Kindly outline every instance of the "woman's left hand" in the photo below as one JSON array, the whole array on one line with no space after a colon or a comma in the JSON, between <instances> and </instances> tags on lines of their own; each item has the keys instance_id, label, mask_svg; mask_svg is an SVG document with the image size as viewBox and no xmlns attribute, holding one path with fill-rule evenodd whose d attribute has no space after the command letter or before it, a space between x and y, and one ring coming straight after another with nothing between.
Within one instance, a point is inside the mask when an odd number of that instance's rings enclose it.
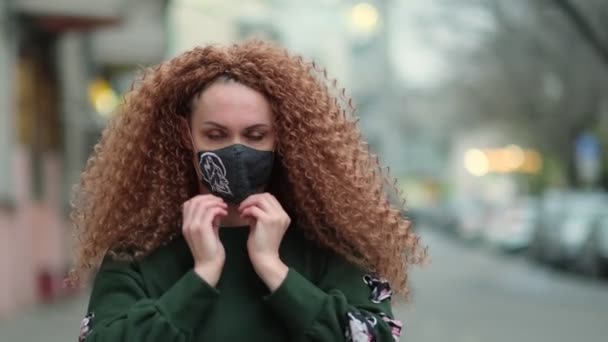
<instances>
[{"instance_id":1,"label":"woman's left hand","mask_svg":"<svg viewBox=\"0 0 608 342\"><path fill-rule=\"evenodd\" d=\"M256 272L272 292L278 288L285 278L289 268L280 260L279 253L279 249L282 240L291 222L291 219L274 196L268 193L257 194L252 195L242 202L239 208L239 211L242 217L247 217L251 219L250 231L247 244L248 254Z\"/></svg>"}]
</instances>

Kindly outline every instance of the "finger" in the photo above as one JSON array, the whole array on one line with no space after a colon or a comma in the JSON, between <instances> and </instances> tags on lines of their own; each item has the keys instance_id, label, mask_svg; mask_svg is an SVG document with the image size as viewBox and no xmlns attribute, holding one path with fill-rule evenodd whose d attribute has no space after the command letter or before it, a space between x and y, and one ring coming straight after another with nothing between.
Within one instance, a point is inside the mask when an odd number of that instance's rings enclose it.
<instances>
[{"instance_id":1,"label":"finger","mask_svg":"<svg viewBox=\"0 0 608 342\"><path fill-rule=\"evenodd\" d=\"M288 225L292 222L289 216L285 211L278 200L275 196L269 193L264 193L264 199L268 205L272 206L271 216L276 219L280 219L282 223Z\"/></svg>"},{"instance_id":2,"label":"finger","mask_svg":"<svg viewBox=\"0 0 608 342\"><path fill-rule=\"evenodd\" d=\"M186 218L186 211L185 210L183 216L184 216L182 224L182 234L186 239L187 242L189 242L190 228L190 220Z\"/></svg>"},{"instance_id":3,"label":"finger","mask_svg":"<svg viewBox=\"0 0 608 342\"><path fill-rule=\"evenodd\" d=\"M213 226L214 235L217 237L219 237L220 222L219 217L220 216L216 216L216 220L215 218Z\"/></svg>"},{"instance_id":4,"label":"finger","mask_svg":"<svg viewBox=\"0 0 608 342\"><path fill-rule=\"evenodd\" d=\"M263 210L258 207L254 205L244 209L241 215L243 217L248 217L253 218L257 220L263 220L267 218L268 216Z\"/></svg>"},{"instance_id":5,"label":"finger","mask_svg":"<svg viewBox=\"0 0 608 342\"><path fill-rule=\"evenodd\" d=\"M274 200L273 196L268 193L261 195L260 203L262 204L261 208L267 212L269 214L278 215L284 212L278 201Z\"/></svg>"},{"instance_id":6,"label":"finger","mask_svg":"<svg viewBox=\"0 0 608 342\"><path fill-rule=\"evenodd\" d=\"M220 216L218 216L216 215L213 220L212 223L214 230L218 227L220 226Z\"/></svg>"},{"instance_id":7,"label":"finger","mask_svg":"<svg viewBox=\"0 0 608 342\"><path fill-rule=\"evenodd\" d=\"M201 211L197 218L197 226L206 228L211 227L212 229L216 222L215 221L216 217L220 216L224 216L228 215L228 210L218 206L212 206Z\"/></svg>"},{"instance_id":8,"label":"finger","mask_svg":"<svg viewBox=\"0 0 608 342\"><path fill-rule=\"evenodd\" d=\"M205 227L209 226L214 227L213 224L216 218L226 216L228 213L226 209L219 207L215 206L208 209L202 216L200 220L201 220L201 224Z\"/></svg>"},{"instance_id":9,"label":"finger","mask_svg":"<svg viewBox=\"0 0 608 342\"><path fill-rule=\"evenodd\" d=\"M202 216L207 209L214 207L219 207L223 208L227 210L228 208L227 204L220 199L212 198L199 198L192 204L193 208L193 215L192 220L196 220Z\"/></svg>"},{"instance_id":10,"label":"finger","mask_svg":"<svg viewBox=\"0 0 608 342\"><path fill-rule=\"evenodd\" d=\"M185 202L184 202L182 206L182 215L183 223L182 221L183 227L186 227L186 223L191 221L191 211L190 207L191 205L191 201L189 200Z\"/></svg>"},{"instance_id":11,"label":"finger","mask_svg":"<svg viewBox=\"0 0 608 342\"><path fill-rule=\"evenodd\" d=\"M282 206L278 200L275 196L269 193L266 193L267 196L266 197L268 200L274 207L277 210L284 212L284 210Z\"/></svg>"},{"instance_id":12,"label":"finger","mask_svg":"<svg viewBox=\"0 0 608 342\"><path fill-rule=\"evenodd\" d=\"M262 193L261 195L260 193L259 203L263 204L264 205L260 207L268 212L275 212L277 209L280 210L282 209L280 205L278 205L278 201L276 204L273 200L274 200L273 196L269 193Z\"/></svg>"},{"instance_id":13,"label":"finger","mask_svg":"<svg viewBox=\"0 0 608 342\"><path fill-rule=\"evenodd\" d=\"M189 226L195 218L196 211L199 207L199 203L202 203L203 200L208 201L212 201L212 198L203 196L195 196L189 200L184 203L183 209L184 225Z\"/></svg>"},{"instance_id":14,"label":"finger","mask_svg":"<svg viewBox=\"0 0 608 342\"><path fill-rule=\"evenodd\" d=\"M193 212L191 207L192 205L191 201L186 201L183 206L183 215L182 230L182 234L184 237L188 245L190 246L192 242L191 238L191 234L192 226L191 224L192 220L192 214Z\"/></svg>"},{"instance_id":15,"label":"finger","mask_svg":"<svg viewBox=\"0 0 608 342\"><path fill-rule=\"evenodd\" d=\"M207 193L209 194L200 194L195 196L195 197L200 198L210 198L219 200L223 201L224 200L220 197L213 194Z\"/></svg>"},{"instance_id":16,"label":"finger","mask_svg":"<svg viewBox=\"0 0 608 342\"><path fill-rule=\"evenodd\" d=\"M268 213L271 213L275 211L274 207L271 203L267 197L262 194L258 194L250 197L245 201L250 200L247 202L242 203L239 209L242 210L248 207L253 206L257 206L261 209Z\"/></svg>"},{"instance_id":17,"label":"finger","mask_svg":"<svg viewBox=\"0 0 608 342\"><path fill-rule=\"evenodd\" d=\"M194 202L192 198L191 199L185 202L183 206L183 213L182 211L183 220L182 224L184 232L184 234L187 229L191 228L191 224L194 218L195 206L194 208L193 202Z\"/></svg>"},{"instance_id":18,"label":"finger","mask_svg":"<svg viewBox=\"0 0 608 342\"><path fill-rule=\"evenodd\" d=\"M193 204L202 203L211 203L226 204L224 200L222 198L212 195L207 195L209 194L205 195L200 195L196 196L192 199L193 203Z\"/></svg>"},{"instance_id":19,"label":"finger","mask_svg":"<svg viewBox=\"0 0 608 342\"><path fill-rule=\"evenodd\" d=\"M253 194L248 197L240 204L239 209L240 210L255 204L258 202L262 194Z\"/></svg>"},{"instance_id":20,"label":"finger","mask_svg":"<svg viewBox=\"0 0 608 342\"><path fill-rule=\"evenodd\" d=\"M206 220L206 216L209 211L214 211L214 212L218 211L227 215L227 210L218 206L213 206L211 207L202 209L201 211L197 212L196 217L194 217L192 223L192 230L191 235L195 236L199 234L206 229L211 228L208 226L213 225L213 220Z\"/></svg>"}]
</instances>

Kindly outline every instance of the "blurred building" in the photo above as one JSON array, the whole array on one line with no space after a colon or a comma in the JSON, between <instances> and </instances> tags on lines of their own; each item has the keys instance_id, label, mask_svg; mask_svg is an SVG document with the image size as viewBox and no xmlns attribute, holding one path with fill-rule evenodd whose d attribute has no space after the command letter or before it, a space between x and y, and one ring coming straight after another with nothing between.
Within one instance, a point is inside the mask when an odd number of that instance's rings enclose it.
<instances>
[{"instance_id":1,"label":"blurred building","mask_svg":"<svg viewBox=\"0 0 608 342\"><path fill-rule=\"evenodd\" d=\"M69 292L62 287L62 281L71 263L71 229L68 219L70 193L109 114L120 100L117 94L126 88L136 66L159 62L164 57L167 43L165 12L167 0L99 0L95 1L73 0L9 0L0 2L0 317L37 302L54 300Z\"/></svg>"},{"instance_id":2,"label":"blurred building","mask_svg":"<svg viewBox=\"0 0 608 342\"><path fill-rule=\"evenodd\" d=\"M230 44L252 38L275 41L293 53L300 54L308 60L314 58L318 65L326 67L330 73L329 76L339 80L341 85L350 87L350 45L345 19L349 4L345 2L332 0L318 0L307 2L288 0L283 1L245 0L224 1L218 0L196 1L176 0L171 2L169 14L172 31L170 54L174 55L197 46L212 44Z\"/></svg>"}]
</instances>

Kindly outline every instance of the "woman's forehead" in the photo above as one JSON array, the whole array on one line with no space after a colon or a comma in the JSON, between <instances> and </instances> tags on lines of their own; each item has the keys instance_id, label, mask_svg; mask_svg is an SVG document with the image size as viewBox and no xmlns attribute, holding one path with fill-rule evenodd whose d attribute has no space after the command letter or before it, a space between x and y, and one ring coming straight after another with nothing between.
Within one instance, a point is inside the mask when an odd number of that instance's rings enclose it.
<instances>
[{"instance_id":1,"label":"woman's forehead","mask_svg":"<svg viewBox=\"0 0 608 342\"><path fill-rule=\"evenodd\" d=\"M194 99L193 112L193 119L196 125L211 121L228 127L232 126L249 125L272 122L272 111L270 105L264 95L257 91L242 84L232 82L230 83L221 83L213 84L208 88L199 96Z\"/></svg>"}]
</instances>

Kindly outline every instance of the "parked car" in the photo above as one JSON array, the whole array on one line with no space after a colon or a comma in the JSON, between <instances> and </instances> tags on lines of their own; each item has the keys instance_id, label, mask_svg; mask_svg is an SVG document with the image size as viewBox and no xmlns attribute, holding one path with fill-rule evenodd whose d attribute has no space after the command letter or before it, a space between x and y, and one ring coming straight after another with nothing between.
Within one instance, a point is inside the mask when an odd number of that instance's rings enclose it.
<instances>
[{"instance_id":1,"label":"parked car","mask_svg":"<svg viewBox=\"0 0 608 342\"><path fill-rule=\"evenodd\" d=\"M572 192L560 190L548 190L540 199L537 222L529 249L530 255L536 260L542 262L546 262L550 259L549 252L550 239L554 237L553 232L563 219L562 217L567 209L568 196L572 196Z\"/></svg>"},{"instance_id":2,"label":"parked car","mask_svg":"<svg viewBox=\"0 0 608 342\"><path fill-rule=\"evenodd\" d=\"M603 212L595 221L591 232L588 236L581 252L578 256L575 263L576 269L586 274L593 276L599 276L608 275L608 206L603 211Z\"/></svg>"},{"instance_id":3,"label":"parked car","mask_svg":"<svg viewBox=\"0 0 608 342\"><path fill-rule=\"evenodd\" d=\"M598 259L600 263L601 267L601 272L604 275L608 275L608 208L607 206L605 213L598 222L596 229L595 237L597 242Z\"/></svg>"},{"instance_id":4,"label":"parked car","mask_svg":"<svg viewBox=\"0 0 608 342\"><path fill-rule=\"evenodd\" d=\"M451 205L454 219L451 227L454 231L454 235L465 241L472 242L480 241L483 237L483 233L487 226L490 212L491 209L489 205L480 201L467 200L456 202Z\"/></svg>"},{"instance_id":5,"label":"parked car","mask_svg":"<svg viewBox=\"0 0 608 342\"><path fill-rule=\"evenodd\" d=\"M420 229L421 227L428 228L436 230L443 230L443 211L438 208L434 206L428 206L426 207L422 207L408 208L408 210L404 212L404 216L412 221L413 225L416 229Z\"/></svg>"},{"instance_id":6,"label":"parked car","mask_svg":"<svg viewBox=\"0 0 608 342\"><path fill-rule=\"evenodd\" d=\"M537 198L531 197L519 198L504 206L497 209L484 232L484 239L491 245L506 251L518 251L523 250L529 247L534 237L535 230L538 224L539 212L539 202Z\"/></svg>"},{"instance_id":7,"label":"parked car","mask_svg":"<svg viewBox=\"0 0 608 342\"><path fill-rule=\"evenodd\" d=\"M543 258L553 264L564 266L572 266L583 252L585 245L592 233L595 223L605 208L606 202L606 194L599 192L577 192L566 197L565 205L562 212L556 216L551 226L545 228L543 246L544 244L544 254Z\"/></svg>"}]
</instances>

